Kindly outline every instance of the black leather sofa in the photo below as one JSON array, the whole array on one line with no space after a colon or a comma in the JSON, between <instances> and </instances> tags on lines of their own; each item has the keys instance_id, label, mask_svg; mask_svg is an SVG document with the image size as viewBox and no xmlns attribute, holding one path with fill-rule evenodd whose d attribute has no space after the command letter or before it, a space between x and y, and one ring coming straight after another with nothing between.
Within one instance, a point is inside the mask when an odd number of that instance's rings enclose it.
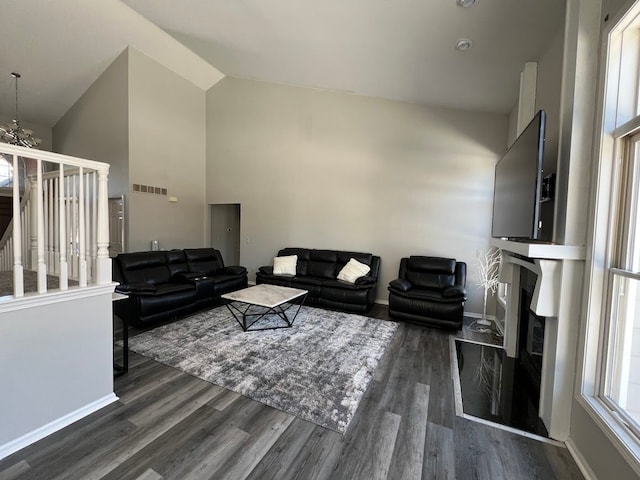
<instances>
[{"instance_id":1,"label":"black leather sofa","mask_svg":"<svg viewBox=\"0 0 640 480\"><path fill-rule=\"evenodd\" d=\"M247 287L247 270L240 266L225 267L220 251L212 248L197 248L180 250L139 252L119 254L113 261L113 280L120 283L116 288L116 292L127 294L128 298L114 302L114 313L124 320L135 326L141 327L161 322L214 304L220 300L220 295Z\"/></svg>"},{"instance_id":2,"label":"black leather sofa","mask_svg":"<svg viewBox=\"0 0 640 480\"><path fill-rule=\"evenodd\" d=\"M380 257L367 253L299 248L286 248L279 251L277 256L284 256L297 255L296 275L273 275L273 266L264 266L259 268L256 277L256 284L271 284L308 290L305 304L358 313L366 313L374 303L375 293L380 266ZM355 283L349 283L336 278L342 268L352 258L370 267L370 272L365 276L358 278Z\"/></svg>"},{"instance_id":3,"label":"black leather sofa","mask_svg":"<svg viewBox=\"0 0 640 480\"><path fill-rule=\"evenodd\" d=\"M464 303L466 299L466 264L452 259L436 257L413 256L400 259L399 278L389 283L389 313L391 318L426 325L452 329L461 329L463 320Z\"/></svg>"}]
</instances>

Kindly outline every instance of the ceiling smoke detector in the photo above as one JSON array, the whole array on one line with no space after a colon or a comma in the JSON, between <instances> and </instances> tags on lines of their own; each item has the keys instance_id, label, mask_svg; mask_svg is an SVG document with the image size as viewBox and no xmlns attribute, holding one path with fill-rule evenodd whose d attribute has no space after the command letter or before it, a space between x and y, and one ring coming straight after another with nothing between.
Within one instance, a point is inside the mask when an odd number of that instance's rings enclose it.
<instances>
[{"instance_id":1,"label":"ceiling smoke detector","mask_svg":"<svg viewBox=\"0 0 640 480\"><path fill-rule=\"evenodd\" d=\"M474 44L472 40L467 38L460 38L462 39L458 39L455 43L455 49L461 51L466 51L472 48Z\"/></svg>"},{"instance_id":2,"label":"ceiling smoke detector","mask_svg":"<svg viewBox=\"0 0 640 480\"><path fill-rule=\"evenodd\" d=\"M456 0L456 4L460 7L464 8L468 8L473 6L479 1L477 0Z\"/></svg>"}]
</instances>

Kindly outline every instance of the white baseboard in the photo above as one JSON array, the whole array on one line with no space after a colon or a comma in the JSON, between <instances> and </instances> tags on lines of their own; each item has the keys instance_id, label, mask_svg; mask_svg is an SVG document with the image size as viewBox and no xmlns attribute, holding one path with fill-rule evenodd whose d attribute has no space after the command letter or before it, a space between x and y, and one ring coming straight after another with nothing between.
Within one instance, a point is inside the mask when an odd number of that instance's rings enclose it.
<instances>
[{"instance_id":1,"label":"white baseboard","mask_svg":"<svg viewBox=\"0 0 640 480\"><path fill-rule=\"evenodd\" d=\"M595 474L581 453L576 447L570 437L565 443L566 447L576 463L581 472L586 480L596 480L597 478Z\"/></svg>"},{"instance_id":2,"label":"white baseboard","mask_svg":"<svg viewBox=\"0 0 640 480\"><path fill-rule=\"evenodd\" d=\"M33 443L67 426L104 407L118 400L118 397L113 393L108 395L74 411L49 423L18 438L0 446L0 460Z\"/></svg>"}]
</instances>

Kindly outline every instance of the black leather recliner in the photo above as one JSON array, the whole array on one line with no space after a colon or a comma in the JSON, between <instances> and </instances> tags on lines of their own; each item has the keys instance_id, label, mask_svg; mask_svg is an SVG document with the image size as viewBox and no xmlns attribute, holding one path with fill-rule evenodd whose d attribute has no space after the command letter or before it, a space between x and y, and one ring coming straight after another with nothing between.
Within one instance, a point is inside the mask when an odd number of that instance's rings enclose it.
<instances>
[{"instance_id":1,"label":"black leather recliner","mask_svg":"<svg viewBox=\"0 0 640 480\"><path fill-rule=\"evenodd\" d=\"M455 329L461 329L463 320L464 303L466 299L466 263L447 258L418 256L413 256L401 259L399 271L399 278L389 283L389 313L392 318L419 324Z\"/></svg>"},{"instance_id":2,"label":"black leather recliner","mask_svg":"<svg viewBox=\"0 0 640 480\"><path fill-rule=\"evenodd\" d=\"M320 307L357 313L366 313L374 305L376 286L380 268L381 257L366 253L331 250L324 250L301 248L284 248L278 252L278 256L297 255L296 275L281 275L273 274L273 266L260 267L256 276L256 284L270 284L303 289L308 291L305 304ZM339 272L351 258L370 266L370 272L365 276L361 277L353 284L345 282L336 278Z\"/></svg>"},{"instance_id":3,"label":"black leather recliner","mask_svg":"<svg viewBox=\"0 0 640 480\"><path fill-rule=\"evenodd\" d=\"M241 266L231 266L225 267L219 251L211 247L180 250L140 252L119 254L113 261L113 280L119 282L115 292L127 294L127 299L114 302L114 314L133 325L141 327L174 318L192 312L219 302L222 294L247 287L247 270Z\"/></svg>"}]
</instances>

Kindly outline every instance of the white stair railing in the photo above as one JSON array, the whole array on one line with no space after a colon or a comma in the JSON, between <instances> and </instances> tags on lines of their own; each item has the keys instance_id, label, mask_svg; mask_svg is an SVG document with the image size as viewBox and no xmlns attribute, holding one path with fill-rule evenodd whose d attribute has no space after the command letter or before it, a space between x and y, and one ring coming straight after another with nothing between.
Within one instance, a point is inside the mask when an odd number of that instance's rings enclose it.
<instances>
[{"instance_id":1,"label":"white stair railing","mask_svg":"<svg viewBox=\"0 0 640 480\"><path fill-rule=\"evenodd\" d=\"M111 262L108 256L108 194L107 190L108 164L0 143L0 153L7 162L10 158L14 172L19 172L19 162L27 164L27 178L24 182L27 186L21 199L19 188L21 181L13 180L13 211L21 214L15 215L0 242L0 271L14 270L14 297L24 296L24 267L37 272L37 293L47 293L47 274L59 277L59 290L67 290L71 279L76 281L80 288L95 284L111 283Z\"/></svg>"}]
</instances>

